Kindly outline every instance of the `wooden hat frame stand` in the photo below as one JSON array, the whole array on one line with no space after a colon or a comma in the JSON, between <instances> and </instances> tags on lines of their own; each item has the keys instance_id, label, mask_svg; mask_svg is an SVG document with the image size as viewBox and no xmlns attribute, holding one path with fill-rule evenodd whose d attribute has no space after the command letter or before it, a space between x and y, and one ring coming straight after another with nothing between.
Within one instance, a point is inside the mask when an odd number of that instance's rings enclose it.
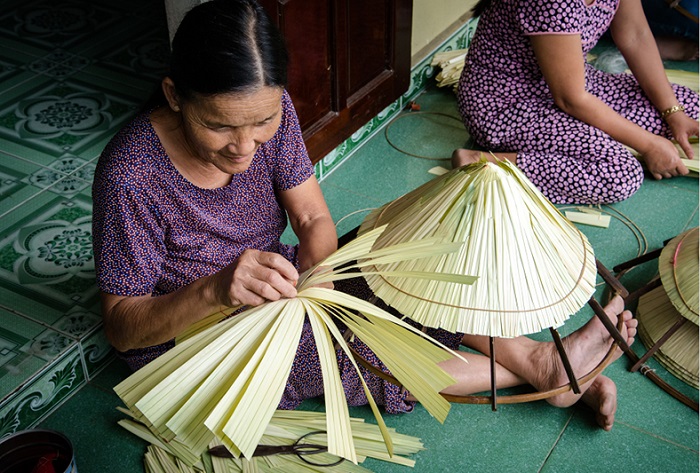
<instances>
[{"instance_id":1,"label":"wooden hat frame stand","mask_svg":"<svg viewBox=\"0 0 700 473\"><path fill-rule=\"evenodd\" d=\"M498 404L515 404L543 400L571 391L577 394L581 394L580 385L586 384L602 373L614 356L618 346L628 346L617 326L613 324L601 304L592 296L588 303L594 313L601 321L612 335L613 341L610 348L604 357L595 368L580 378L576 378L557 329L550 327L549 329L570 383L550 390L521 394L501 396L497 394L497 384L495 368L495 362L494 337L489 337L490 345L490 351L489 355L491 367L491 396L469 395L465 396L443 395L449 402L475 404L491 404L492 410L496 412ZM623 297L629 293L610 272L605 266L596 259L596 265L598 273L604 281Z\"/></svg>"},{"instance_id":2,"label":"wooden hat frame stand","mask_svg":"<svg viewBox=\"0 0 700 473\"><path fill-rule=\"evenodd\" d=\"M409 318L426 327L439 327L454 332L463 332L488 337L490 365L491 395L444 396L448 401L457 403L490 404L495 411L498 405L542 400L570 391L580 395L582 386L602 372L616 353L617 346L626 342L594 296L596 273L625 297L627 292L618 281L595 257L588 241L511 163L504 161L493 163L484 160L451 171L376 210L366 217L361 226L339 241L382 225L389 225L386 238L380 237L374 245L381 247L416 238L439 235L451 241L464 241L465 246L450 259L436 258L419 267L419 271L484 276L473 261L467 263L466 254L480 254L479 263L492 266L498 271L508 266L502 285L498 283L492 293L510 294L513 289L512 280L533 277L533 284L523 291L518 303L495 307L503 300L477 292L454 294L445 297L438 284L425 287L426 295L415 295L417 286L406 278L397 278L396 285L382 276L370 273L365 279L376 296L401 313L412 314ZM536 333L549 329L569 383L547 391L501 396L497 394L495 339ZM614 338L610 350L593 370L577 380L557 329L573 314L579 311L587 302ZM492 241L488 238L472 238L473 235L490 235L497 230L520 241L513 250L498 258L489 258L484 252L483 241ZM358 358L358 362L377 375L394 384L400 383ZM387 264L388 269L399 273L416 270L415 265ZM554 301L528 296L535 290L554 293ZM446 308L439 318L432 318L433 309ZM577 264L560 265L564 255ZM532 315L526 321L514 315L524 313ZM533 257L541 258L542 264L532 264ZM485 218L467 218L471 214L485 215ZM504 250L503 237L497 249Z\"/></svg>"},{"instance_id":3,"label":"wooden hat frame stand","mask_svg":"<svg viewBox=\"0 0 700 473\"><path fill-rule=\"evenodd\" d=\"M624 351L632 351L620 333L621 325L616 327L605 312L603 306L592 296L588 304L610 333L613 339L610 349L596 367L580 378L576 378L559 334L555 328L550 327L549 329L570 383L545 391L537 391L528 393L499 396L497 390L495 347L495 337L489 336L490 356L490 369L491 387L490 396L484 395L466 395L462 396L446 394L441 395L450 402L465 404L491 404L492 410L496 412L498 404L513 404L544 400L571 391L577 394L581 394L580 386L589 382L599 375L607 366L615 354L615 350L619 347ZM598 273L614 292L624 298L628 296L628 292L620 282L600 261L596 260L596 265ZM369 371L386 381L396 385L401 386L400 382L391 375L378 369L357 353L353 352L355 359ZM344 244L343 239L352 237L357 228L341 239L340 244Z\"/></svg>"},{"instance_id":4,"label":"wooden hat frame stand","mask_svg":"<svg viewBox=\"0 0 700 473\"><path fill-rule=\"evenodd\" d=\"M682 316L679 321L668 329L664 335L640 357L623 341L620 347L633 364L628 370L632 372L638 372L648 378L658 386L673 397L695 411L699 411L698 401L693 400L672 386L663 379L650 367L646 363L673 334L683 325L690 321ZM663 247L650 252L613 267L614 274L609 275L618 283L613 283L621 287L620 279L630 270L642 264L659 258L665 248L673 239L664 241ZM646 294L661 286L663 281L657 276L644 286L623 296L626 305L634 302ZM615 287L612 283L609 287Z\"/></svg>"}]
</instances>

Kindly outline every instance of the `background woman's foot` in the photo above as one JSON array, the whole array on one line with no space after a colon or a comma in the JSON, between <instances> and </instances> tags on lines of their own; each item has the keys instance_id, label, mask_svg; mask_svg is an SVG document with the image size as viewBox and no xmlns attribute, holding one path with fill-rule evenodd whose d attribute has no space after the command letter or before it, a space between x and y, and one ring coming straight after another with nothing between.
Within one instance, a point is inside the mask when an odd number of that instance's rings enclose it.
<instances>
[{"instance_id":1,"label":"background woman's foot","mask_svg":"<svg viewBox=\"0 0 700 473\"><path fill-rule=\"evenodd\" d=\"M484 153L480 151L464 149L454 149L451 160L452 168L454 169L470 164L477 162L482 159Z\"/></svg>"},{"instance_id":2,"label":"background woman's foot","mask_svg":"<svg viewBox=\"0 0 700 473\"><path fill-rule=\"evenodd\" d=\"M515 153L501 152L495 153L487 151L464 149L457 149L453 151L451 160L452 168L455 169L470 164L476 163L483 159L485 159L490 162L498 162L502 160L508 160L515 164L516 162L517 154Z\"/></svg>"}]
</instances>

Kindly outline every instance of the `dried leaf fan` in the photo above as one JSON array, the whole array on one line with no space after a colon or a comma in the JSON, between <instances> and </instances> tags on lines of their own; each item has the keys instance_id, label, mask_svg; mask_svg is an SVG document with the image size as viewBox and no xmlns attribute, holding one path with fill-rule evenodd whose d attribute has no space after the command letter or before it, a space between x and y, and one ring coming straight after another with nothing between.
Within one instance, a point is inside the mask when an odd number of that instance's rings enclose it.
<instances>
[{"instance_id":1,"label":"dried leaf fan","mask_svg":"<svg viewBox=\"0 0 700 473\"><path fill-rule=\"evenodd\" d=\"M515 166L507 161L493 163L483 160L440 176L368 215L359 230L360 235L383 224L387 227L373 248L431 237L439 237L462 245L459 251L439 256L377 266L378 271L415 271L455 273L476 276L477 280L469 287L436 280L431 281L382 277L381 273L367 274L366 279L376 295L410 318L426 326L479 335L509 338L549 329L557 344L574 391L579 389L555 328L560 326L590 300L595 289L596 261L588 239L552 205ZM495 383L492 372L492 404L495 410ZM522 400L542 399L547 394Z\"/></svg>"},{"instance_id":2,"label":"dried leaf fan","mask_svg":"<svg viewBox=\"0 0 700 473\"><path fill-rule=\"evenodd\" d=\"M449 403L438 393L455 380L436 365L453 355L426 338L421 332L370 303L337 291L315 286L319 284L358 276L357 270L368 264L383 264L405 259L423 257L456 250L457 246L435 238L369 251L382 228L356 239L340 249L318 265L327 269L308 272L299 279L297 297L266 303L221 321L232 309L220 314L215 314L178 341L175 347L139 370L114 388L136 420L143 423L164 442L182 446L190 463L200 457L213 441L223 445L236 457L252 458L279 404L299 342L303 324L309 319L318 351L323 378L327 417L328 452L354 462L358 461L347 403L339 375L334 343L351 356L351 350L333 320L339 320L363 341L432 415L442 422L449 411ZM393 454L392 436L385 425L361 373L360 379L384 440L388 456ZM414 277L436 277L469 284L470 277L422 274ZM405 273L395 273L400 277L411 277ZM361 258L365 262L351 263Z\"/></svg>"}]
</instances>

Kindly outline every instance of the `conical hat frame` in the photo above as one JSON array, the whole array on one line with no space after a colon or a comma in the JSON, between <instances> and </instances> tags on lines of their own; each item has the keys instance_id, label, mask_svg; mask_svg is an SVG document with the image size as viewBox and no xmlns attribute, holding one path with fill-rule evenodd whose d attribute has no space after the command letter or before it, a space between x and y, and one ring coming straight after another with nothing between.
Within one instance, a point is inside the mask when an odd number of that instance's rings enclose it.
<instances>
[{"instance_id":1,"label":"conical hat frame","mask_svg":"<svg viewBox=\"0 0 700 473\"><path fill-rule=\"evenodd\" d=\"M569 384L543 392L516 395L502 396L497 395L496 385L495 356L494 336L489 336L491 373L491 396L484 396L470 395L464 396L442 395L451 402L478 404L491 404L492 410L496 411L498 403L506 404L526 402L545 399L561 394L570 390L578 394L581 392L579 385L588 382L600 374L614 355L615 351L618 345L624 350L632 351L620 333L621 325L618 329L613 325L603 308L592 296L588 301L595 314L603 323L611 334L614 340L609 351L596 367L578 380L574 373L558 332L554 327L549 327L549 329L569 380ZM599 273L613 288L624 297L628 294L624 288L598 260L594 260ZM372 368L370 364L360 357L356 356L359 362L379 376L390 382L397 384L395 379L388 375ZM586 264L584 250L584 261L577 285L582 280ZM446 305L438 301L426 301L439 306ZM584 248L587 242L580 232ZM536 191L534 194L536 199L540 192ZM573 290L562 298L567 298ZM532 189L527 190L532 193Z\"/></svg>"},{"instance_id":2,"label":"conical hat frame","mask_svg":"<svg viewBox=\"0 0 700 473\"><path fill-rule=\"evenodd\" d=\"M663 287L658 287L640 298L637 310L637 316L639 320L638 333L641 340L648 349L648 353L653 351L655 358L662 365L673 375L693 387L698 388L698 326L692 323L678 312L669 299Z\"/></svg>"},{"instance_id":3,"label":"conical hat frame","mask_svg":"<svg viewBox=\"0 0 700 473\"><path fill-rule=\"evenodd\" d=\"M472 233L491 228L477 223L472 224L470 216L473 212L475 221L482 201L495 197L497 203L486 207L488 221L507 221L520 211L529 215L528 225L519 224L518 218L510 227L502 223L504 231L523 236L524 243L510 253L518 261L512 266L521 270L507 273L506 283L495 292L504 295L512 290L520 295L505 303L502 297L497 297L496 307L484 304L492 299L482 295L489 293L486 282L456 298L450 296L442 299L417 293L417 289L425 290L429 284L410 285L403 281L403 288L379 274L367 277L368 283L378 296L413 320L426 326L473 334L508 338L537 332L552 327L559 327L591 297L595 288L596 261L587 238L570 222L508 161L493 163L483 160L452 171L387 204L368 215L360 227L360 234L382 224L388 224L387 232L399 230L399 235L407 234L415 238L415 230L420 230L420 235L444 234L443 225L438 223L429 212L436 209L441 219L454 219L456 215L462 219L454 233L447 233L447 237L461 242L462 233L468 234L458 258L453 262L443 261L432 263L440 273L454 264L457 271L485 277L466 254L479 254L478 249L485 249L480 242L488 239L484 235ZM540 286L555 289L553 297L527 298L533 291L510 283L511 279L520 281L525 280L537 281L541 279L551 282ZM425 321L435 305L444 309L439 320ZM397 237L380 237L375 246L389 241L396 243ZM418 314L403 308L405 301L420 309ZM550 238L551 245L543 245L538 230ZM554 259L568 262L555 270ZM499 191L493 192L491 183L498 183ZM452 315L454 322L446 322L445 314ZM533 222L538 223L537 228L525 231ZM390 217L386 217L390 210L395 213ZM473 274L467 267L477 271Z\"/></svg>"},{"instance_id":4,"label":"conical hat frame","mask_svg":"<svg viewBox=\"0 0 700 473\"><path fill-rule=\"evenodd\" d=\"M662 344L678 330L683 323L691 323L684 317L679 322L675 324L640 358L633 350L623 350L633 364L628 370L632 372L638 371L648 378L673 397L697 412L700 412L700 406L698 402L685 395L669 384L645 363ZM637 257L613 267L614 278L621 285L619 281L624 274L633 268L639 265L653 260L660 257L665 248L674 239L665 240L662 247ZM644 286L625 296L625 303L629 304L662 285L661 276L657 276Z\"/></svg>"},{"instance_id":5,"label":"conical hat frame","mask_svg":"<svg viewBox=\"0 0 700 473\"><path fill-rule=\"evenodd\" d=\"M659 257L659 274L664 288L669 297L669 301L673 304L679 314L697 325L699 321L698 304L698 256L699 228L695 227L680 234L665 245Z\"/></svg>"}]
</instances>

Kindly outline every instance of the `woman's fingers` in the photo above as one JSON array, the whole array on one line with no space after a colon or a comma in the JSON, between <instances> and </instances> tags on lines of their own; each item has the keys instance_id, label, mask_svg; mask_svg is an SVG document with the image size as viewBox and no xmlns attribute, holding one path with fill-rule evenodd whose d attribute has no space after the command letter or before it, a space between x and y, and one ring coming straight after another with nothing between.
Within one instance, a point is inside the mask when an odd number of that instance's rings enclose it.
<instances>
[{"instance_id":1,"label":"woman's fingers","mask_svg":"<svg viewBox=\"0 0 700 473\"><path fill-rule=\"evenodd\" d=\"M689 136L682 134L677 140L678 143L684 154L686 158L690 159L694 159L694 153L691 145L689 141Z\"/></svg>"},{"instance_id":2,"label":"woman's fingers","mask_svg":"<svg viewBox=\"0 0 700 473\"><path fill-rule=\"evenodd\" d=\"M218 273L220 292L223 304L228 306L245 305L257 306L265 302L294 297L297 293L295 286L299 274L292 264L279 254L254 250L245 250L236 261Z\"/></svg>"}]
</instances>

